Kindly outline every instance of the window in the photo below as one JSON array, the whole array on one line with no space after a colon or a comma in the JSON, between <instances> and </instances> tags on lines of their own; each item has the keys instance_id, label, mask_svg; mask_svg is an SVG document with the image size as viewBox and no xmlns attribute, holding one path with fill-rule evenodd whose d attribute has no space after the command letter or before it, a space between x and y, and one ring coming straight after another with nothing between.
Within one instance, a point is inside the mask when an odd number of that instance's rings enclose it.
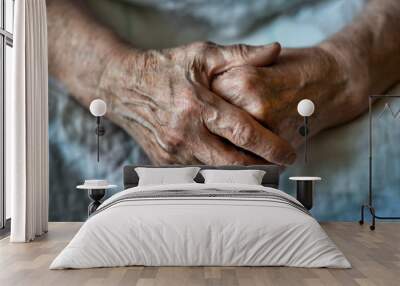
<instances>
[{"instance_id":1,"label":"window","mask_svg":"<svg viewBox=\"0 0 400 286\"><path fill-rule=\"evenodd\" d=\"M4 179L5 177L5 149L5 102L7 97L11 92L11 77L14 60L12 54L13 41L14 23L14 0L0 0L0 228L4 229L6 222L10 217L10 194L6 192Z\"/></svg>"}]
</instances>

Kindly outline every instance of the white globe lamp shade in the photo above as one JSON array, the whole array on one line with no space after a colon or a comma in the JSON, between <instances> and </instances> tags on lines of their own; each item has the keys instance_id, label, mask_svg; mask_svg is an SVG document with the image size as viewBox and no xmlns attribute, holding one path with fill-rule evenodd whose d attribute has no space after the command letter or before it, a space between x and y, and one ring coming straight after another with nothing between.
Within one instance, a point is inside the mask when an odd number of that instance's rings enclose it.
<instances>
[{"instance_id":1,"label":"white globe lamp shade","mask_svg":"<svg viewBox=\"0 0 400 286\"><path fill-rule=\"evenodd\" d=\"M99 99L94 99L90 104L90 111L93 116L98 117L104 116L106 112L107 108L106 104L103 100Z\"/></svg>"},{"instance_id":2,"label":"white globe lamp shade","mask_svg":"<svg viewBox=\"0 0 400 286\"><path fill-rule=\"evenodd\" d=\"M311 100L307 99L303 99L298 103L297 110L300 115L304 117L308 117L312 115L314 112L315 107L313 102Z\"/></svg>"}]
</instances>

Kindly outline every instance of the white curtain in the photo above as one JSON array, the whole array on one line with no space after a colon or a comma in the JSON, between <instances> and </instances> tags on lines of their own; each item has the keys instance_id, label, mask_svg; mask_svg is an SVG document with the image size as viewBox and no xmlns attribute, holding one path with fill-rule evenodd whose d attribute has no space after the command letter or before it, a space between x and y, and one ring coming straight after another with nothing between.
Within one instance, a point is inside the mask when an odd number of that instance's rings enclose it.
<instances>
[{"instance_id":1,"label":"white curtain","mask_svg":"<svg viewBox=\"0 0 400 286\"><path fill-rule=\"evenodd\" d=\"M28 242L48 231L48 225L48 98L48 74L46 5L45 0L17 0L15 4L15 21L14 56L15 62L13 82L14 86L12 96L6 99L6 162L8 170L6 174L7 187L11 187L11 233L10 242Z\"/></svg>"}]
</instances>

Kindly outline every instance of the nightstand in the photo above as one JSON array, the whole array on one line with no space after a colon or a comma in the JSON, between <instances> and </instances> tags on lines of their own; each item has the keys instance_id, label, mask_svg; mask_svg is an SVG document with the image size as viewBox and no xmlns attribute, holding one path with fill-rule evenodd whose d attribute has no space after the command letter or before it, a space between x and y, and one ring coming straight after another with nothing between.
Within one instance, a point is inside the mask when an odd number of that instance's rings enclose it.
<instances>
[{"instance_id":1,"label":"nightstand","mask_svg":"<svg viewBox=\"0 0 400 286\"><path fill-rule=\"evenodd\" d=\"M86 190L88 191L88 195L91 200L91 202L88 207L88 216L89 216L94 212L95 212L100 205L101 203L101 198L102 200L106 193L107 188L108 189L112 189L118 187L115 185L110 185L98 186L83 184L85 185L80 185L75 188L82 190Z\"/></svg>"},{"instance_id":2,"label":"nightstand","mask_svg":"<svg viewBox=\"0 0 400 286\"><path fill-rule=\"evenodd\" d=\"M314 183L315 181L319 181L322 179L319 177L313 177L303 176L301 177L290 177L289 179L293 181L296 181L297 184L296 195L297 200L303 204L306 209L310 210L313 206L313 189Z\"/></svg>"}]
</instances>

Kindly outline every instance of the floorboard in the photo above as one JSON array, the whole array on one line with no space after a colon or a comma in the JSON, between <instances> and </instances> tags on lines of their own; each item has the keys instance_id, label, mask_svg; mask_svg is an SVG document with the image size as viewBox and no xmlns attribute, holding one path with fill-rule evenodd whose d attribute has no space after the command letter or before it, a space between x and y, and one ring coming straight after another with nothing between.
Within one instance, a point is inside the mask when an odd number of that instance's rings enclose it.
<instances>
[{"instance_id":1,"label":"floorboard","mask_svg":"<svg viewBox=\"0 0 400 286\"><path fill-rule=\"evenodd\" d=\"M375 231L370 231L367 225L361 226L355 223L323 223L322 226L332 239L344 253L352 264L353 268L348 270L336 269L312 269L281 267L132 267L77 270L48 270L49 265L58 253L63 249L80 227L82 223L49 223L49 233L31 243L24 244L20 243L10 244L8 238L0 239L0 285L5 286L27 285L31 286L42 285L70 286L75 285L125 285L148 286L178 286L182 285L205 286L225 285L230 286L300 285L309 286L327 285L366 286L383 286L400 285L399 279L400 269L400 223L379 223Z\"/></svg>"}]
</instances>

